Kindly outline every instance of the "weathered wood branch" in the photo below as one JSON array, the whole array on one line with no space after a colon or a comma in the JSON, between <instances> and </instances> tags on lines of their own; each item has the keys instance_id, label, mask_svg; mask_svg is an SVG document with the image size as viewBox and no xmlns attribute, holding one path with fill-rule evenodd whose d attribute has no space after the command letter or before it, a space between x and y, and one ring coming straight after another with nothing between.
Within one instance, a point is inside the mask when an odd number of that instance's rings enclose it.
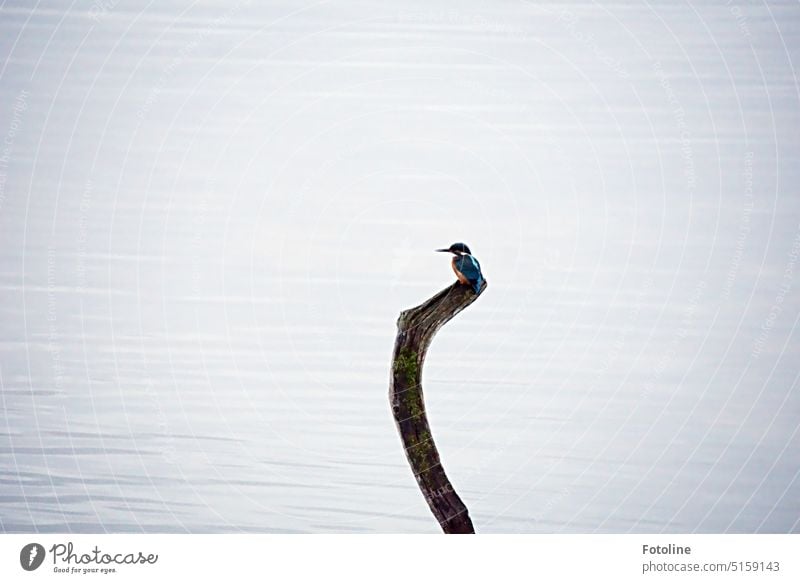
<instances>
[{"instance_id":1,"label":"weathered wood branch","mask_svg":"<svg viewBox=\"0 0 800 583\"><path fill-rule=\"evenodd\" d=\"M394 348L390 386L390 400L395 421L410 465L421 491L434 515L445 533L474 533L474 528L465 505L456 492L446 475L433 439L426 415L421 382L422 368L427 350L436 332L445 324L479 297L470 287L457 282L418 306L401 312L397 325L398 329ZM487 286L484 281L481 291Z\"/></svg>"}]
</instances>

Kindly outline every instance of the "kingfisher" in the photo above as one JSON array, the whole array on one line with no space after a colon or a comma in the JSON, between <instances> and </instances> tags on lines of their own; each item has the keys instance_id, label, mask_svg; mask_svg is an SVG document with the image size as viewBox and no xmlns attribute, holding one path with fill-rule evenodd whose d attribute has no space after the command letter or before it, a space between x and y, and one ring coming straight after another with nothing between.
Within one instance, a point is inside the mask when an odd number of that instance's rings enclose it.
<instances>
[{"instance_id":1,"label":"kingfisher","mask_svg":"<svg viewBox=\"0 0 800 583\"><path fill-rule=\"evenodd\" d=\"M460 283L470 286L476 294L480 293L484 280L478 260L472 255L468 246L463 243L453 243L449 248L435 250L438 252L446 252L453 253L452 267Z\"/></svg>"}]
</instances>

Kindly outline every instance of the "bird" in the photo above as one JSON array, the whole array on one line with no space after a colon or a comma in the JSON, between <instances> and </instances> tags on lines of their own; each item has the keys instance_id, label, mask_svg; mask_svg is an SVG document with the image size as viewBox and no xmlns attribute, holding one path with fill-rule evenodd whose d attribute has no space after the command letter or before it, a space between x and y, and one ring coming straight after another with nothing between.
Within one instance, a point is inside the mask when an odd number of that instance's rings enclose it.
<instances>
[{"instance_id":1,"label":"bird","mask_svg":"<svg viewBox=\"0 0 800 583\"><path fill-rule=\"evenodd\" d=\"M463 243L460 242L452 244L449 248L441 249L436 249L437 252L446 252L453 253L452 267L460 283L470 286L476 295L480 293L484 280L480 265L477 259L472 255L469 247Z\"/></svg>"}]
</instances>

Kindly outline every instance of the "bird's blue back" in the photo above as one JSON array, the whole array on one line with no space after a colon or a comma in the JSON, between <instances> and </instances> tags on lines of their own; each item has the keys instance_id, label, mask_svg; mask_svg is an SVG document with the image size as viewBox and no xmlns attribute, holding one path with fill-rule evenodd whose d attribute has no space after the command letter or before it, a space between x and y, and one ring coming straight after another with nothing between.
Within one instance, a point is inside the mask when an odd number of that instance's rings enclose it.
<instances>
[{"instance_id":1,"label":"bird's blue back","mask_svg":"<svg viewBox=\"0 0 800 583\"><path fill-rule=\"evenodd\" d=\"M476 294L480 292L481 287L483 283L483 278L479 262L471 255L466 254L456 257L456 267L469 281L471 283Z\"/></svg>"}]
</instances>

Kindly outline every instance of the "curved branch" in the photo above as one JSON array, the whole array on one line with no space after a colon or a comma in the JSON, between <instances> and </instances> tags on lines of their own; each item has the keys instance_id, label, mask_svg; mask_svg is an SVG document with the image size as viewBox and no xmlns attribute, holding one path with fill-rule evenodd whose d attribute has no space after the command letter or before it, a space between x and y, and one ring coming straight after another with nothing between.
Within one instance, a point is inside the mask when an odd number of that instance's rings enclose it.
<instances>
[{"instance_id":1,"label":"curved branch","mask_svg":"<svg viewBox=\"0 0 800 583\"><path fill-rule=\"evenodd\" d=\"M432 436L425 412L421 379L425 355L433 337L440 328L479 297L470 287L456 282L419 306L401 312L397 324L398 329L394 348L390 386L390 399L394 417L407 457L420 489L434 515L445 533L474 533L474 529L466 507L447 478ZM484 281L481 293L488 285Z\"/></svg>"}]
</instances>

